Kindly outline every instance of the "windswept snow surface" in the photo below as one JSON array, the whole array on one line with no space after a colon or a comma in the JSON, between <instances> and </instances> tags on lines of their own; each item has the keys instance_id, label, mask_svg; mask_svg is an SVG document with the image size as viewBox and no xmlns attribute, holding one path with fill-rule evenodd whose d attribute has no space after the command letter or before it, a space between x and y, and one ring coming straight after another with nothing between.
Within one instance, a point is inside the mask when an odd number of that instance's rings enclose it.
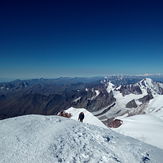
<instances>
[{"instance_id":1,"label":"windswept snow surface","mask_svg":"<svg viewBox=\"0 0 163 163\"><path fill-rule=\"evenodd\" d=\"M158 95L156 96L151 100L150 101L148 105L148 106L145 111L146 113L150 113L162 119L163 119L163 95Z\"/></svg>"},{"instance_id":2,"label":"windswept snow surface","mask_svg":"<svg viewBox=\"0 0 163 163\"><path fill-rule=\"evenodd\" d=\"M107 128L100 120L91 113L85 109L83 108L76 108L72 107L68 109L65 111L72 114L72 115L71 119L78 120L78 119L80 112L83 112L85 116L84 120L83 121L84 123L88 123L94 125L105 128Z\"/></svg>"},{"instance_id":3,"label":"windswept snow surface","mask_svg":"<svg viewBox=\"0 0 163 163\"><path fill-rule=\"evenodd\" d=\"M124 118L120 118L123 122L123 124L118 128L113 129L113 130L118 132L124 135L129 136L130 136L137 139L149 144L156 146L163 149L163 140L162 142L163 136L163 120L157 117L152 115L153 114L148 114L146 115L138 115L130 117Z\"/></svg>"},{"instance_id":4,"label":"windswept snow surface","mask_svg":"<svg viewBox=\"0 0 163 163\"><path fill-rule=\"evenodd\" d=\"M28 115L28 116L17 117L0 121L0 163L62 163L79 163L83 162L100 163L115 163L119 162L124 163L144 163L142 162L160 163L162 162L163 150L146 144L142 142L136 140L132 138L121 135L109 129L106 129L91 125L82 123L69 119L61 117L55 116Z\"/></svg>"},{"instance_id":5,"label":"windswept snow surface","mask_svg":"<svg viewBox=\"0 0 163 163\"><path fill-rule=\"evenodd\" d=\"M163 95L157 95L149 102L148 106L145 111L148 114L141 115L137 115L130 117L122 118L124 117L119 117L119 119L123 120L123 124L119 128L113 129L116 131L120 133L140 140L144 142L158 147L163 149L163 140L162 142L163 134Z\"/></svg>"}]
</instances>

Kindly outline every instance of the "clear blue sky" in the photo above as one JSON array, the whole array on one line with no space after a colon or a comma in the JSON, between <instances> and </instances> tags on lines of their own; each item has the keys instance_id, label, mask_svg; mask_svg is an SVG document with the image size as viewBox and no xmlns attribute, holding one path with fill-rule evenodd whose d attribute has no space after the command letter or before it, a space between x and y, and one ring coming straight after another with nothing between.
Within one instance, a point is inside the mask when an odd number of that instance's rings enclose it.
<instances>
[{"instance_id":1,"label":"clear blue sky","mask_svg":"<svg viewBox=\"0 0 163 163\"><path fill-rule=\"evenodd\" d=\"M95 76L111 74L129 74L152 73L163 73L163 2L156 0L97 0L92 1L82 0L33 1L9 1L0 2L0 77L5 78L36 78L41 77L50 78L62 76Z\"/></svg>"}]
</instances>

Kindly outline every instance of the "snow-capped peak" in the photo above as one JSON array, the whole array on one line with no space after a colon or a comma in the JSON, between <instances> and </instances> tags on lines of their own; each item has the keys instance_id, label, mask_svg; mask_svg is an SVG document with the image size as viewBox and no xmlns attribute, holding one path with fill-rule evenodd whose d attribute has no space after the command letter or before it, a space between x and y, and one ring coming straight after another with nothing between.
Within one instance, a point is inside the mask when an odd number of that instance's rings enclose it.
<instances>
[{"instance_id":1,"label":"snow-capped peak","mask_svg":"<svg viewBox=\"0 0 163 163\"><path fill-rule=\"evenodd\" d=\"M150 78L146 78L142 80L138 83L136 85L140 86L140 88L142 91L145 90L148 92L151 91L149 92L153 95L162 94L163 90L162 89L161 83L155 82L151 79Z\"/></svg>"},{"instance_id":2,"label":"snow-capped peak","mask_svg":"<svg viewBox=\"0 0 163 163\"><path fill-rule=\"evenodd\" d=\"M115 85L110 81L107 83L107 92L109 93L115 89Z\"/></svg>"},{"instance_id":3,"label":"snow-capped peak","mask_svg":"<svg viewBox=\"0 0 163 163\"><path fill-rule=\"evenodd\" d=\"M152 79L150 78L146 78L142 80L139 82L139 83L147 87L153 87L154 85L154 83Z\"/></svg>"}]
</instances>

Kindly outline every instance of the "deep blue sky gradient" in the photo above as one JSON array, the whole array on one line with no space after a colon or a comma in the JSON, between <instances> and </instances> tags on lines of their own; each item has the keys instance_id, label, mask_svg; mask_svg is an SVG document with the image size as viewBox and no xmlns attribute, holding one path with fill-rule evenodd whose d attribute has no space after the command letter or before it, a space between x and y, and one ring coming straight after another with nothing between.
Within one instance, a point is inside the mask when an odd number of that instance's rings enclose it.
<instances>
[{"instance_id":1,"label":"deep blue sky gradient","mask_svg":"<svg viewBox=\"0 0 163 163\"><path fill-rule=\"evenodd\" d=\"M84 0L33 1L6 1L0 2L0 77L15 78L32 78L43 77L50 78L62 76L94 76L112 74L129 74L152 73L163 73L163 2L156 0L96 0L92 1Z\"/></svg>"}]
</instances>

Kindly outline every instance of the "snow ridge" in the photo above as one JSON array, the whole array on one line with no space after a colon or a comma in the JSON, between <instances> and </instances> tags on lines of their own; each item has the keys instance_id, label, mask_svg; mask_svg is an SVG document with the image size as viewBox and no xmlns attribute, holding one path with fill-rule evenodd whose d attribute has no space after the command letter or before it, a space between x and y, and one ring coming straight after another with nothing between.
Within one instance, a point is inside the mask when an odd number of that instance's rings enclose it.
<instances>
[{"instance_id":1,"label":"snow ridge","mask_svg":"<svg viewBox=\"0 0 163 163\"><path fill-rule=\"evenodd\" d=\"M110 162L115 163L119 162L126 163L131 162L133 163L149 161L150 162L161 162L162 160L163 150L154 147L143 143L134 139L121 135L110 130L91 125L85 124L72 120L65 118L54 116L48 116L31 115L8 119L0 121L0 163L31 163L29 162L36 163L55 163L59 162L68 163L81 162L106 163Z\"/></svg>"}]
</instances>

